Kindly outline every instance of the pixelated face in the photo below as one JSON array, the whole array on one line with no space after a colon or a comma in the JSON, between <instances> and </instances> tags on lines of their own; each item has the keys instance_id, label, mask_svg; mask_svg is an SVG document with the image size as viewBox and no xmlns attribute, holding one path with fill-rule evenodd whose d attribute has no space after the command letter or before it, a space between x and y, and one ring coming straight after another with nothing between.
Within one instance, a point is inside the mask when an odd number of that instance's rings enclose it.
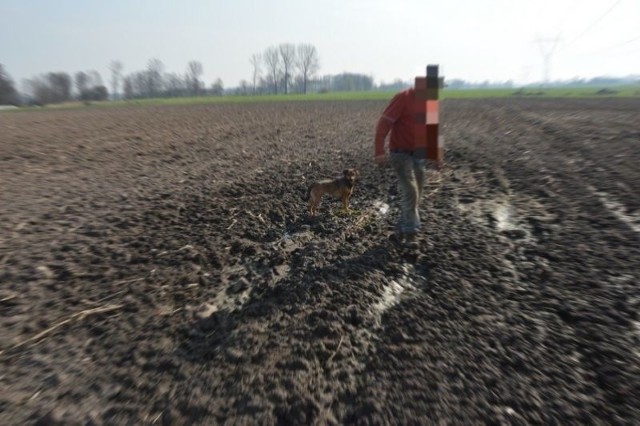
<instances>
[{"instance_id":1,"label":"pixelated face","mask_svg":"<svg viewBox=\"0 0 640 426\"><path fill-rule=\"evenodd\" d=\"M357 170L353 169L345 169L343 172L344 175L349 182L353 183L358 175L358 174Z\"/></svg>"}]
</instances>

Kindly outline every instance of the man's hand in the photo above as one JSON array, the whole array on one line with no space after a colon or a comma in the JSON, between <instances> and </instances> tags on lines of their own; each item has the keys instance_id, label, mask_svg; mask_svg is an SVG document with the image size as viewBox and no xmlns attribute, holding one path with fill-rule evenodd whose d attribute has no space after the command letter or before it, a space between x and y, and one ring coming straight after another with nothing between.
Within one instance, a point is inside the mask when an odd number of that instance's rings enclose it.
<instances>
[{"instance_id":1,"label":"man's hand","mask_svg":"<svg viewBox=\"0 0 640 426\"><path fill-rule=\"evenodd\" d=\"M375 161L379 167L383 167L386 165L387 161L387 155L385 154L380 154L382 155L378 155L375 157Z\"/></svg>"}]
</instances>

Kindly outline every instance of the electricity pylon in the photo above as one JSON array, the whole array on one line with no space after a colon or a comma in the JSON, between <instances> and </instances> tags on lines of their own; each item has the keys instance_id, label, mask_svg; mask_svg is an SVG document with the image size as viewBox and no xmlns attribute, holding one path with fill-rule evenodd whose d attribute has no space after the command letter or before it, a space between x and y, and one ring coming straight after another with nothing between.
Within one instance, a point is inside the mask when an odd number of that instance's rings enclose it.
<instances>
[{"instance_id":1,"label":"electricity pylon","mask_svg":"<svg viewBox=\"0 0 640 426\"><path fill-rule=\"evenodd\" d=\"M534 41L539 44L540 49L543 59L543 76L544 84L549 85L550 67L551 59L555 49L560 39L559 34L554 38L538 38Z\"/></svg>"}]
</instances>

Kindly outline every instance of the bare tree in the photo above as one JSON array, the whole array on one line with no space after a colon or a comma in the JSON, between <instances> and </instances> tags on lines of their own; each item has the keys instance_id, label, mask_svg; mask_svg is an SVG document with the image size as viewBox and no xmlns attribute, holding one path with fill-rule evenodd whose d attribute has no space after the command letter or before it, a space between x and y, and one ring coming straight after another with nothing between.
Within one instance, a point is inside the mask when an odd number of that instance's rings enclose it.
<instances>
[{"instance_id":1,"label":"bare tree","mask_svg":"<svg viewBox=\"0 0 640 426\"><path fill-rule=\"evenodd\" d=\"M53 92L54 102L61 102L68 101L71 97L71 78L68 73L60 72L52 72L47 74L47 78L49 86Z\"/></svg>"},{"instance_id":2,"label":"bare tree","mask_svg":"<svg viewBox=\"0 0 640 426\"><path fill-rule=\"evenodd\" d=\"M250 59L250 62L253 68L252 78L253 82L253 95L257 94L256 93L256 86L258 79L260 75L260 67L262 59L262 58L261 54L257 53L258 54L253 54Z\"/></svg>"},{"instance_id":3,"label":"bare tree","mask_svg":"<svg viewBox=\"0 0 640 426\"><path fill-rule=\"evenodd\" d=\"M33 87L32 82L30 79L26 78L22 78L20 82L20 88L21 86L20 93L21 91L23 97L28 101L28 100L33 98Z\"/></svg>"},{"instance_id":4,"label":"bare tree","mask_svg":"<svg viewBox=\"0 0 640 426\"><path fill-rule=\"evenodd\" d=\"M139 97L149 97L150 93L148 92L149 88L149 80L148 73L145 69L145 71L140 71L133 74L131 80L134 94Z\"/></svg>"},{"instance_id":5,"label":"bare tree","mask_svg":"<svg viewBox=\"0 0 640 426\"><path fill-rule=\"evenodd\" d=\"M88 87L89 79L88 75L84 72L80 71L75 74L75 83L76 89L78 93L78 98L80 98L85 91L86 91Z\"/></svg>"},{"instance_id":6,"label":"bare tree","mask_svg":"<svg viewBox=\"0 0 640 426\"><path fill-rule=\"evenodd\" d=\"M270 79L273 85L275 94L279 93L278 92L278 75L280 71L280 55L277 47L270 47L265 50L264 55L264 60L268 70Z\"/></svg>"},{"instance_id":7,"label":"bare tree","mask_svg":"<svg viewBox=\"0 0 640 426\"><path fill-rule=\"evenodd\" d=\"M123 66L120 61L111 61L109 68L112 74L111 82L112 90L112 95L113 97L117 96L119 87L120 86L120 82L122 78L122 72Z\"/></svg>"},{"instance_id":8,"label":"bare tree","mask_svg":"<svg viewBox=\"0 0 640 426\"><path fill-rule=\"evenodd\" d=\"M203 68L201 63L197 61L189 61L187 68L187 81L192 95L197 95L200 91L200 81L199 79L203 72Z\"/></svg>"},{"instance_id":9,"label":"bare tree","mask_svg":"<svg viewBox=\"0 0 640 426\"><path fill-rule=\"evenodd\" d=\"M304 87L303 80L301 74L296 74L294 78L291 82L289 87L290 93L303 93L303 85Z\"/></svg>"},{"instance_id":10,"label":"bare tree","mask_svg":"<svg viewBox=\"0 0 640 426\"><path fill-rule=\"evenodd\" d=\"M249 83L245 80L244 79L240 81L239 86L239 93L244 96L246 96L249 92ZM255 95L255 90L254 88L253 94Z\"/></svg>"},{"instance_id":11,"label":"bare tree","mask_svg":"<svg viewBox=\"0 0 640 426\"><path fill-rule=\"evenodd\" d=\"M98 86L102 86L103 84L101 76L98 72L94 70L90 70L87 74L88 74L88 80L87 82L88 86L93 87Z\"/></svg>"},{"instance_id":12,"label":"bare tree","mask_svg":"<svg viewBox=\"0 0 640 426\"><path fill-rule=\"evenodd\" d=\"M316 48L310 44L300 44L297 48L298 52L297 57L297 65L302 79L303 93L307 94L307 84L309 79L313 78L315 74L319 69L319 60Z\"/></svg>"},{"instance_id":13,"label":"bare tree","mask_svg":"<svg viewBox=\"0 0 640 426\"><path fill-rule=\"evenodd\" d=\"M165 85L165 94L168 96L183 96L189 93L192 93L192 89L190 86L190 81L188 76L184 78L180 75L176 73L170 73L165 75L164 79Z\"/></svg>"},{"instance_id":14,"label":"bare tree","mask_svg":"<svg viewBox=\"0 0 640 426\"><path fill-rule=\"evenodd\" d=\"M283 83L284 81L284 93L287 94L288 92L288 87L291 76L291 72L293 68L296 57L296 50L294 44L285 43L279 45L279 51L283 66L284 76Z\"/></svg>"},{"instance_id":15,"label":"bare tree","mask_svg":"<svg viewBox=\"0 0 640 426\"><path fill-rule=\"evenodd\" d=\"M134 96L134 92L133 88L132 79L131 77L125 77L123 80L123 86L124 98L127 99L132 99Z\"/></svg>"},{"instance_id":16,"label":"bare tree","mask_svg":"<svg viewBox=\"0 0 640 426\"><path fill-rule=\"evenodd\" d=\"M163 63L157 58L153 58L148 61L147 68L147 91L149 96L153 97L157 95L162 88L162 74L164 67Z\"/></svg>"},{"instance_id":17,"label":"bare tree","mask_svg":"<svg viewBox=\"0 0 640 426\"><path fill-rule=\"evenodd\" d=\"M43 105L54 102L53 93L44 78L37 76L32 78L25 81L24 88L24 92L29 94L32 99L29 103L37 105Z\"/></svg>"},{"instance_id":18,"label":"bare tree","mask_svg":"<svg viewBox=\"0 0 640 426\"><path fill-rule=\"evenodd\" d=\"M259 78L258 86L256 90L258 94L262 94L269 93L270 89L271 88L273 84L272 83L271 78L268 74L267 76Z\"/></svg>"},{"instance_id":19,"label":"bare tree","mask_svg":"<svg viewBox=\"0 0 640 426\"><path fill-rule=\"evenodd\" d=\"M373 77L367 75L356 73L341 73L341 74L330 76L331 91L367 91L373 89Z\"/></svg>"},{"instance_id":20,"label":"bare tree","mask_svg":"<svg viewBox=\"0 0 640 426\"><path fill-rule=\"evenodd\" d=\"M9 75L4 69L3 65L0 63L0 105L5 104L10 104L17 105L19 102L19 97L13 81Z\"/></svg>"},{"instance_id":21,"label":"bare tree","mask_svg":"<svg viewBox=\"0 0 640 426\"><path fill-rule=\"evenodd\" d=\"M224 89L222 80L219 77L212 85L211 87L211 91L214 96L222 96L223 94Z\"/></svg>"},{"instance_id":22,"label":"bare tree","mask_svg":"<svg viewBox=\"0 0 640 426\"><path fill-rule=\"evenodd\" d=\"M52 103L57 103L69 100L71 96L71 77L67 74L63 72L50 72L43 76L38 76L33 78L28 81L29 92L31 93L34 103L42 105Z\"/></svg>"}]
</instances>

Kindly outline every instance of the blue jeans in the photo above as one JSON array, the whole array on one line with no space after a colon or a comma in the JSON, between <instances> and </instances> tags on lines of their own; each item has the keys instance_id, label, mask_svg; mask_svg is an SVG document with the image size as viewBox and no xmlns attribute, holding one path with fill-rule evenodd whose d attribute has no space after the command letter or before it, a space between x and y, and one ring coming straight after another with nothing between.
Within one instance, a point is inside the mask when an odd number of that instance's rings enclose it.
<instances>
[{"instance_id":1,"label":"blue jeans","mask_svg":"<svg viewBox=\"0 0 640 426\"><path fill-rule=\"evenodd\" d=\"M425 179L426 159L423 157L416 157L403 153L390 153L390 162L398 179L398 187L400 198L400 208L401 212L397 228L400 233L415 233L419 231L421 224L420 219L419 208L424 186Z\"/></svg>"}]
</instances>

